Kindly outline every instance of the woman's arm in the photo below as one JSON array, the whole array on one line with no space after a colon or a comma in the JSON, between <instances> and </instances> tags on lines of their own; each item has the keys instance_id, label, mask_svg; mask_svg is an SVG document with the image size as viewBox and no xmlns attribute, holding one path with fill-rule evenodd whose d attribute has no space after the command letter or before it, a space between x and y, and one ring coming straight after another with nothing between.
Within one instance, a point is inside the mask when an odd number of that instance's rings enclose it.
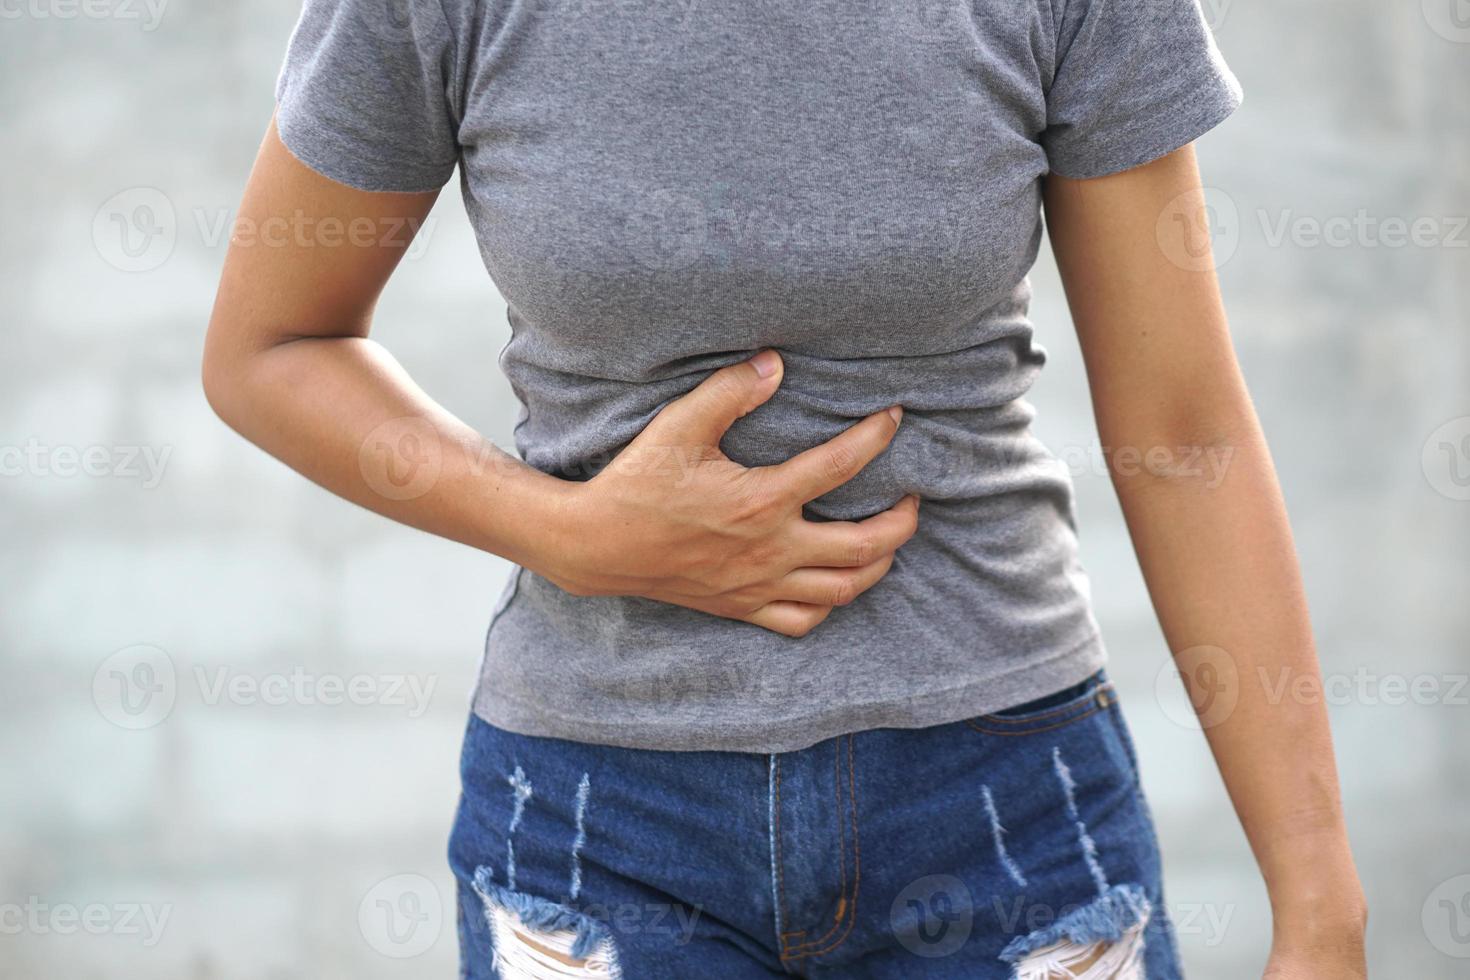
<instances>
[{"instance_id":1,"label":"woman's arm","mask_svg":"<svg viewBox=\"0 0 1470 980\"><path fill-rule=\"evenodd\" d=\"M780 359L773 351L715 372L687 395L670 403L603 471L589 481L564 481L539 472L498 449L429 398L384 348L367 338L377 297L434 202L434 193L369 193L331 181L295 160L271 124L251 173L227 256L205 345L203 378L206 396L221 418L251 441L334 493L403 523L506 557L579 595L637 595L800 636L886 575L896 550L917 528L917 499L909 498L862 522L809 522L801 505L852 478L890 442L902 413L879 411L827 442L774 467L742 468L718 452L727 426L771 397L782 379Z\"/></svg>"},{"instance_id":2,"label":"woman's arm","mask_svg":"<svg viewBox=\"0 0 1470 980\"><path fill-rule=\"evenodd\" d=\"M1044 201L1048 228L1081 344L1100 435L1119 498L1160 623L1187 679L1197 648L1216 648L1206 659L1230 688L1223 703L1194 698L1212 750L1267 884L1276 928L1268 977L1344 977L1364 975L1363 936L1366 908L1347 840L1328 724L1322 698L1276 697L1321 682L1298 565L1273 465L1234 355L1201 220L1204 202L1191 146L1121 174L1088 180L1047 177Z\"/></svg>"}]
</instances>

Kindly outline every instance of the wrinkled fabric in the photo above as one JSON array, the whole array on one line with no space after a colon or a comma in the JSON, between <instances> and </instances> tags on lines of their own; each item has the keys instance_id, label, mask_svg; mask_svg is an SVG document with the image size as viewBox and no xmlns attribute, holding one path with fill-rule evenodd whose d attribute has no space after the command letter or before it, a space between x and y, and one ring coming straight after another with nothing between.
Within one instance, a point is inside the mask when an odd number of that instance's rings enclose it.
<instances>
[{"instance_id":1,"label":"wrinkled fabric","mask_svg":"<svg viewBox=\"0 0 1470 980\"><path fill-rule=\"evenodd\" d=\"M498 360L520 403L515 448L529 465L570 480L589 479L666 405L719 368L774 346L787 365L779 391L729 430L723 450L746 466L780 463L893 403L907 410L892 446L853 480L808 504L812 519L863 519L917 493L921 526L881 582L800 639L644 598L572 596L529 569L515 569L488 636L475 710L494 725L523 733L645 748L789 751L866 727L926 727L1013 705L1084 678L1105 661L1077 548L1070 472L1031 432L1034 410L1024 397L1046 360L1028 317L1028 279L1042 233L1039 200L1044 176L1095 177L1141 164L1189 142L1231 113L1241 96L1193 0L910 0L705 3L687 0L307 0L277 83L279 134L293 154L331 179L372 191L438 189L456 169L486 268L507 302L512 335Z\"/></svg>"}]
</instances>

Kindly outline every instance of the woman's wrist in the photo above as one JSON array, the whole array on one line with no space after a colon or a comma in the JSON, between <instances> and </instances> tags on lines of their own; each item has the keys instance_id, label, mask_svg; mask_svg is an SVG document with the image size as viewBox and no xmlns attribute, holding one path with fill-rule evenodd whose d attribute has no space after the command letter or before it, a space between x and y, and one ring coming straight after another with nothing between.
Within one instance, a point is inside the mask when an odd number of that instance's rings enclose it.
<instances>
[{"instance_id":1,"label":"woman's wrist","mask_svg":"<svg viewBox=\"0 0 1470 980\"><path fill-rule=\"evenodd\" d=\"M1276 932L1304 941L1331 941L1336 937L1361 934L1366 924L1366 902L1344 829L1334 828L1295 836L1279 843L1263 867Z\"/></svg>"},{"instance_id":2,"label":"woman's wrist","mask_svg":"<svg viewBox=\"0 0 1470 980\"><path fill-rule=\"evenodd\" d=\"M522 461L493 446L489 467L481 467L482 487L476 509L481 548L540 574L549 573L584 531L576 525L577 508L573 504L574 493L583 484L558 478L535 469Z\"/></svg>"}]
</instances>

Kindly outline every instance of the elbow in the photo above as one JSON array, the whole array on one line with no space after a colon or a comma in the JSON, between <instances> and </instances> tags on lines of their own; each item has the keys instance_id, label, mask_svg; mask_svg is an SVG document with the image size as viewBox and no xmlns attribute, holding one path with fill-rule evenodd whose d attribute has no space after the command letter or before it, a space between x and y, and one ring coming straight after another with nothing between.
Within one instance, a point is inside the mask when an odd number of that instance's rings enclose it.
<instances>
[{"instance_id":1,"label":"elbow","mask_svg":"<svg viewBox=\"0 0 1470 980\"><path fill-rule=\"evenodd\" d=\"M202 389L207 403L216 416L227 423L231 402L229 394L230 385L228 372L213 358L206 355L202 362L200 376Z\"/></svg>"},{"instance_id":2,"label":"elbow","mask_svg":"<svg viewBox=\"0 0 1470 980\"><path fill-rule=\"evenodd\" d=\"M216 416L232 428L238 430L243 398L242 398L244 366L241 358L229 355L212 333L206 340L204 353L200 365L200 382L207 403Z\"/></svg>"},{"instance_id":3,"label":"elbow","mask_svg":"<svg viewBox=\"0 0 1470 980\"><path fill-rule=\"evenodd\" d=\"M1263 445L1260 431L1247 401L1222 404L1192 404L1124 423L1100 426L1107 469L1114 485L1121 494L1142 487L1170 486L1200 490L1217 490L1227 479L1232 467L1242 456L1258 452Z\"/></svg>"},{"instance_id":4,"label":"elbow","mask_svg":"<svg viewBox=\"0 0 1470 980\"><path fill-rule=\"evenodd\" d=\"M225 416L227 400L226 388L227 382L218 365L206 356L202 362L200 375L201 385L206 401L215 415L226 421Z\"/></svg>"}]
</instances>

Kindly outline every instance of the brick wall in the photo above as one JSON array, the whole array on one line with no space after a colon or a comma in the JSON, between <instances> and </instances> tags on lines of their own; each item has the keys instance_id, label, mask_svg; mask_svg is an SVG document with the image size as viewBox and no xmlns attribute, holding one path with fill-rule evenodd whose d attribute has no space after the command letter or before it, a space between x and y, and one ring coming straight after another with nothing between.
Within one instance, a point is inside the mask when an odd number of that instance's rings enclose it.
<instances>
[{"instance_id":1,"label":"brick wall","mask_svg":"<svg viewBox=\"0 0 1470 980\"><path fill-rule=\"evenodd\" d=\"M77 8L59 0L13 5L0 23L0 140L7 162L0 188L0 444L8 467L0 481L0 739L0 977L275 978L453 976L452 884L442 854L456 796L456 752L486 619L505 572L504 562L393 525L332 498L233 436L207 409L197 381L202 336L232 211L264 123L294 4L180 0ZM1470 523L1470 234L1454 220L1467 214L1470 39L1447 0L1405 5L1222 2L1208 5L1221 46L1247 88L1246 107L1200 147L1236 340L1288 494L1327 672L1341 680L1332 708L1353 832L1371 902L1374 972L1385 976L1456 977L1470 952L1470 860L1466 690ZM1084 467L1077 475L1085 557L1165 845L1170 900L1194 977L1236 978L1259 970L1270 929L1262 892L1201 738L1178 725L1178 696L1154 693L1165 652L1106 479ZM515 405L494 361L507 329L451 184L420 253L402 267L380 308L378 334L428 390L505 446ZM1034 395L1042 436L1061 451L1094 444L1085 388L1054 270L1045 256L1036 272L1035 322L1054 359ZM1420 222L1426 242L1392 245L1392 221ZM334 683L357 684L369 703L329 703ZM1394 679L1419 683L1418 694L1392 695Z\"/></svg>"}]
</instances>

